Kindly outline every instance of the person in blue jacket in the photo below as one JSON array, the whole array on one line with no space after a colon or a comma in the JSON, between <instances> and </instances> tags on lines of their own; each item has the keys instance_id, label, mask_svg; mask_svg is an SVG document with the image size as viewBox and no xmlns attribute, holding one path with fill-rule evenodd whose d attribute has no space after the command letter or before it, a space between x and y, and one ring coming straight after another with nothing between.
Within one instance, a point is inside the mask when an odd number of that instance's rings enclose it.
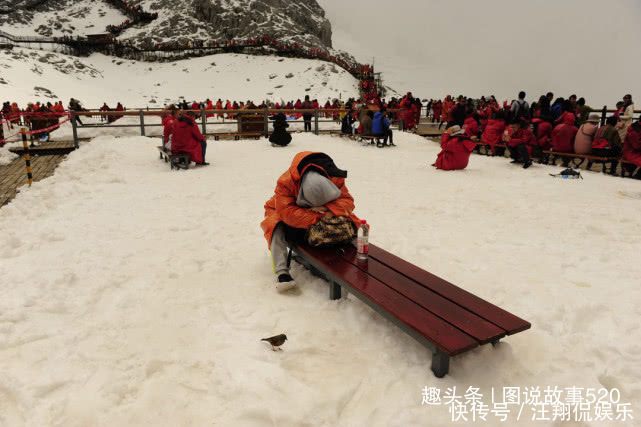
<instances>
[{"instance_id":1,"label":"person in blue jacket","mask_svg":"<svg viewBox=\"0 0 641 427\"><path fill-rule=\"evenodd\" d=\"M385 107L382 107L379 112L375 113L372 125L372 132L374 136L384 137L383 143L377 143L377 147L384 147L387 143L389 137L389 146L396 146L393 142L393 136L392 131L390 127L391 125L387 118L387 112Z\"/></svg>"}]
</instances>

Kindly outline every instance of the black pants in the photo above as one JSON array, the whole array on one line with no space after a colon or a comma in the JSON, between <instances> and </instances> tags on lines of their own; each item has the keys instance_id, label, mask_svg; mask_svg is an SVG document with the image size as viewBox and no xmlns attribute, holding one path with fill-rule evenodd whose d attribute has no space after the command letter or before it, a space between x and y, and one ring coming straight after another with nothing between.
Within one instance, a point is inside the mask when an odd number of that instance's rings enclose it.
<instances>
[{"instance_id":1,"label":"black pants","mask_svg":"<svg viewBox=\"0 0 641 427\"><path fill-rule=\"evenodd\" d=\"M383 144L386 145L389 137L389 139L390 144L393 144L393 134L392 130L388 128L389 129L385 129L383 134L381 135L376 135L378 136L382 136L383 138Z\"/></svg>"},{"instance_id":2,"label":"black pants","mask_svg":"<svg viewBox=\"0 0 641 427\"><path fill-rule=\"evenodd\" d=\"M312 127L311 125L312 115L310 114L303 114L304 124L304 131L307 132L311 132Z\"/></svg>"},{"instance_id":3,"label":"black pants","mask_svg":"<svg viewBox=\"0 0 641 427\"><path fill-rule=\"evenodd\" d=\"M511 158L517 161L519 161L525 164L530 162L530 158L528 150L526 144L520 144L515 147L509 147Z\"/></svg>"},{"instance_id":4,"label":"black pants","mask_svg":"<svg viewBox=\"0 0 641 427\"><path fill-rule=\"evenodd\" d=\"M202 159L203 163L205 163L205 159L207 144L205 141L201 141L202 153Z\"/></svg>"},{"instance_id":5,"label":"black pants","mask_svg":"<svg viewBox=\"0 0 641 427\"><path fill-rule=\"evenodd\" d=\"M621 147L617 146L614 146L609 148L593 148L591 154L598 157L617 157L617 158L621 156ZM610 173L615 173L618 165L618 160L612 160L611 163L611 168Z\"/></svg>"}]
</instances>

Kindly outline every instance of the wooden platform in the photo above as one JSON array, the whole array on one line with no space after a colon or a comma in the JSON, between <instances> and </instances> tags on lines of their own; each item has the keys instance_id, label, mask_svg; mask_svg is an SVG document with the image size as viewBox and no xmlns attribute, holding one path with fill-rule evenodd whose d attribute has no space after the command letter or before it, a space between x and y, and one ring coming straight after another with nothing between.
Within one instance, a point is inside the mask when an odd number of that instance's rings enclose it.
<instances>
[{"instance_id":1,"label":"wooden platform","mask_svg":"<svg viewBox=\"0 0 641 427\"><path fill-rule=\"evenodd\" d=\"M21 186L28 184L24 157L19 157L8 165L0 166L0 207L4 206L12 200ZM34 183L52 175L59 164L66 156L64 155L49 155L47 156L38 156L32 157L31 162Z\"/></svg>"},{"instance_id":2,"label":"wooden platform","mask_svg":"<svg viewBox=\"0 0 641 427\"><path fill-rule=\"evenodd\" d=\"M44 155L61 155L68 154L75 149L74 145L72 141L52 141L50 142L44 142L34 147L29 147L29 151L32 156L37 154ZM20 155L24 154L25 148L21 147L10 148L10 151Z\"/></svg>"}]
</instances>

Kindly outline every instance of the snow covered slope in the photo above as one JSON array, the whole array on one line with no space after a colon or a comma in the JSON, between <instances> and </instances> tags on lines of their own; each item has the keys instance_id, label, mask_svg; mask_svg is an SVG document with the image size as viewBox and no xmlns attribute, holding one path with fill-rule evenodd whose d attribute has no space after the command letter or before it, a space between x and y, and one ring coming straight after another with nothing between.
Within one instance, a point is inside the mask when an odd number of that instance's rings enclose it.
<instances>
[{"instance_id":1,"label":"snow covered slope","mask_svg":"<svg viewBox=\"0 0 641 427\"><path fill-rule=\"evenodd\" d=\"M471 157L468 170L448 173L431 168L440 145L409 134L398 134L395 149L364 148L347 139L296 135L290 147L274 149L265 141L208 141L209 167L172 172L156 153L157 140L142 138L100 138L82 145L63 162L54 176L22 190L15 200L0 210L0 426L396 426L451 426L448 405L421 405L423 387L454 388L462 396L470 386L481 388L482 402L492 410L491 389L501 394L504 387L541 387L560 387L620 389L620 403L631 402L635 420L566 424L574 426L639 426L641 402L640 309L641 189L638 182L586 172L584 180L562 180L547 176L560 168L535 165L526 171L502 158ZM489 344L452 360L450 375L437 380L430 371L431 353L357 299L329 302L327 284L296 266L292 271L300 285L300 294L277 295L269 254L260 226L264 202L273 194L275 182L298 151L325 151L349 172L347 184L356 201L356 214L370 222L372 242L532 322L532 329L508 338L494 349ZM567 425L559 422L533 421L531 406L511 405L506 423L490 412L486 422L460 422L454 425ZM273 352L260 338L286 332L289 339L281 352Z\"/></svg>"},{"instance_id":2,"label":"snow covered slope","mask_svg":"<svg viewBox=\"0 0 641 427\"><path fill-rule=\"evenodd\" d=\"M159 107L183 97L189 101L211 99L250 100L259 101L267 99L276 101L298 99L306 95L321 100L340 98L358 97L358 81L343 69L323 61L234 54L224 54L166 63L152 63L131 61L95 54L86 59L50 52L43 52L26 49L0 50L0 89L3 100L15 100L23 106L28 102L61 100L66 104L71 97L78 99L88 108L98 108L105 102L114 107L117 101L129 107Z\"/></svg>"},{"instance_id":3,"label":"snow covered slope","mask_svg":"<svg viewBox=\"0 0 641 427\"><path fill-rule=\"evenodd\" d=\"M102 0L86 1L60 0L50 0L34 10L19 10L8 15L0 15L0 30L19 36L31 36L35 35L48 36L81 35L103 33L108 25L119 25L127 19L126 15Z\"/></svg>"}]
</instances>

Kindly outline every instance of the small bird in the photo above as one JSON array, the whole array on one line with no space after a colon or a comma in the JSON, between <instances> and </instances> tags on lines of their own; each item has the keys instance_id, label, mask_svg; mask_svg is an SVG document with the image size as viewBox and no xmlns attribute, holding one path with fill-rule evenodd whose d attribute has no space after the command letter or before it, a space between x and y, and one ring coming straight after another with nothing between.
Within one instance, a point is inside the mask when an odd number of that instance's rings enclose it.
<instances>
[{"instance_id":1,"label":"small bird","mask_svg":"<svg viewBox=\"0 0 641 427\"><path fill-rule=\"evenodd\" d=\"M284 344L288 337L284 334L280 334L272 337L261 339L261 341L266 341L272 346L272 350L275 351L280 349L281 350L279 347Z\"/></svg>"}]
</instances>

